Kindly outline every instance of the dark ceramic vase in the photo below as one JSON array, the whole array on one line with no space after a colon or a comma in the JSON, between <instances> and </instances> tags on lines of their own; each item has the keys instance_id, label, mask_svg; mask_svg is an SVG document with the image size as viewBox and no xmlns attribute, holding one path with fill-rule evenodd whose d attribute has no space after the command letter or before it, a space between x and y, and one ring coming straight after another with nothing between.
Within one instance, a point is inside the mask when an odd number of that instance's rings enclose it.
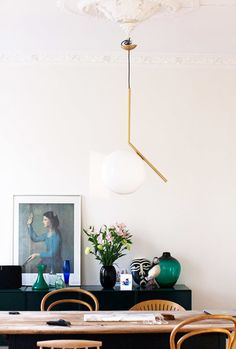
<instances>
[{"instance_id":1,"label":"dark ceramic vase","mask_svg":"<svg viewBox=\"0 0 236 349\"><path fill-rule=\"evenodd\" d=\"M116 282L116 270L114 266L112 265L110 266L102 266L100 270L100 282L103 287L103 288L107 288L110 289L114 287Z\"/></svg>"},{"instance_id":2,"label":"dark ceramic vase","mask_svg":"<svg viewBox=\"0 0 236 349\"><path fill-rule=\"evenodd\" d=\"M169 287L173 287L177 281L179 277L181 269L181 266L178 260L171 256L170 252L163 252L163 255L159 258L160 264L160 269L161 269L160 273L157 277L156 280L158 284L161 288Z\"/></svg>"},{"instance_id":3,"label":"dark ceramic vase","mask_svg":"<svg viewBox=\"0 0 236 349\"><path fill-rule=\"evenodd\" d=\"M46 265L44 264L38 264L37 267L38 271L38 275L36 280L32 287L33 290L47 290L49 289L48 285L45 280L43 274L44 273L46 269Z\"/></svg>"}]
</instances>

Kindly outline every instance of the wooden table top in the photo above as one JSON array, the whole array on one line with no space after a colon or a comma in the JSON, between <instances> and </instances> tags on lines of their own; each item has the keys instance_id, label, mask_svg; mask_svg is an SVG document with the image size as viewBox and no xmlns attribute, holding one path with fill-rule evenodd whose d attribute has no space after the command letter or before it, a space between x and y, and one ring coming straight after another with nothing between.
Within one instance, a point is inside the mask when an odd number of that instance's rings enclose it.
<instances>
[{"instance_id":1,"label":"wooden table top","mask_svg":"<svg viewBox=\"0 0 236 349\"><path fill-rule=\"evenodd\" d=\"M176 320L169 320L167 324L154 324L144 323L140 321L134 322L125 322L121 321L117 322L108 322L98 321L92 322L84 321L84 315L89 313L92 314L103 314L120 313L124 314L127 312L111 311L88 312L76 311L23 311L16 315L12 315L5 311L0 311L0 334L81 334L99 334L142 333L168 333L181 321L191 316L203 314L201 311L190 311L166 312L174 315ZM48 321L55 321L61 319L71 322L71 327L54 326L50 326L45 323ZM231 328L228 322L220 321L218 325L222 327ZM189 328L204 328L204 324L200 323L197 325L190 325ZM153 314L157 315L164 312L150 312ZM145 312L132 312L136 314ZM211 324L208 320L207 325Z\"/></svg>"}]
</instances>

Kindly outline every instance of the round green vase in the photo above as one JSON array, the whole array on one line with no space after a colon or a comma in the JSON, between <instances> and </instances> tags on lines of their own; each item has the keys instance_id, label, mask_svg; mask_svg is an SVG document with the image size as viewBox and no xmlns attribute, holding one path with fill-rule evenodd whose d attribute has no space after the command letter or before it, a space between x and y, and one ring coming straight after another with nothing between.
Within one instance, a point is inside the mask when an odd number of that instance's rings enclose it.
<instances>
[{"instance_id":1,"label":"round green vase","mask_svg":"<svg viewBox=\"0 0 236 349\"><path fill-rule=\"evenodd\" d=\"M43 274L46 269L46 265L44 264L38 264L37 267L38 271L38 275L36 280L32 287L33 290L48 290L49 288L49 287L44 278Z\"/></svg>"},{"instance_id":2,"label":"round green vase","mask_svg":"<svg viewBox=\"0 0 236 349\"><path fill-rule=\"evenodd\" d=\"M178 260L171 256L170 252L163 252L163 255L159 258L160 264L160 273L156 278L156 280L158 284L161 288L165 288L172 287L174 286L178 279L181 271L181 266Z\"/></svg>"}]
</instances>

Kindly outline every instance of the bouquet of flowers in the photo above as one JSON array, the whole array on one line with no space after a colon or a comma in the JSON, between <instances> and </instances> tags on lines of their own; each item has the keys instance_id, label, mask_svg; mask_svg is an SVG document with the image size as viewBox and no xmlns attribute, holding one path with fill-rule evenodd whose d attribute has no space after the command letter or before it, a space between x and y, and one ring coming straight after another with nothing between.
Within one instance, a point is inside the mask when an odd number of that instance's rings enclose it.
<instances>
[{"instance_id":1,"label":"bouquet of flowers","mask_svg":"<svg viewBox=\"0 0 236 349\"><path fill-rule=\"evenodd\" d=\"M126 225L123 223L117 223L114 225L109 226L103 225L98 232L91 226L88 230L83 229L84 233L88 236L88 241L91 243L92 247L86 247L85 254L93 254L98 261L105 266L109 266L113 264L117 259L125 255L125 250L130 250L131 244L132 244L131 239L132 235L129 234Z\"/></svg>"}]
</instances>

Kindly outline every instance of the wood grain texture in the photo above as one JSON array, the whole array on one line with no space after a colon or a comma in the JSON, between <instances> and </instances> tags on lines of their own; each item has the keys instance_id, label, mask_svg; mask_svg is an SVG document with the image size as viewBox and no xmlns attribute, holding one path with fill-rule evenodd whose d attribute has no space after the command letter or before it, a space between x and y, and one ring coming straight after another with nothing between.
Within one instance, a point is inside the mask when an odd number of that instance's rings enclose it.
<instances>
[{"instance_id":1,"label":"wood grain texture","mask_svg":"<svg viewBox=\"0 0 236 349\"><path fill-rule=\"evenodd\" d=\"M41 348L38 349L48 348L52 348L51 349L55 348L68 349L84 349L93 348L100 349L102 345L102 343L101 341L81 340L71 340L68 339L64 340L53 340L39 341L37 342L37 346Z\"/></svg>"},{"instance_id":2,"label":"wood grain texture","mask_svg":"<svg viewBox=\"0 0 236 349\"><path fill-rule=\"evenodd\" d=\"M200 311L168 312L175 315L175 320L171 320L166 324L147 324L140 322L84 322L84 314L89 312L71 311L26 311L22 312L18 315L9 315L8 312L0 311L0 334L80 334L102 334L151 333L169 333L180 322L192 316L203 314ZM71 327L51 326L47 325L46 321L52 321L63 319L71 323ZM195 328L196 329L211 325L210 319L209 321L202 323L198 323L193 325L189 325L189 329ZM219 326L231 329L231 325L224 321L219 322ZM113 313L108 311L100 312L95 312L96 313L110 314ZM161 312L151 312L157 315ZM127 313L122 310L122 314ZM189 330L187 326L185 330ZM143 313L142 311L136 313Z\"/></svg>"}]
</instances>

